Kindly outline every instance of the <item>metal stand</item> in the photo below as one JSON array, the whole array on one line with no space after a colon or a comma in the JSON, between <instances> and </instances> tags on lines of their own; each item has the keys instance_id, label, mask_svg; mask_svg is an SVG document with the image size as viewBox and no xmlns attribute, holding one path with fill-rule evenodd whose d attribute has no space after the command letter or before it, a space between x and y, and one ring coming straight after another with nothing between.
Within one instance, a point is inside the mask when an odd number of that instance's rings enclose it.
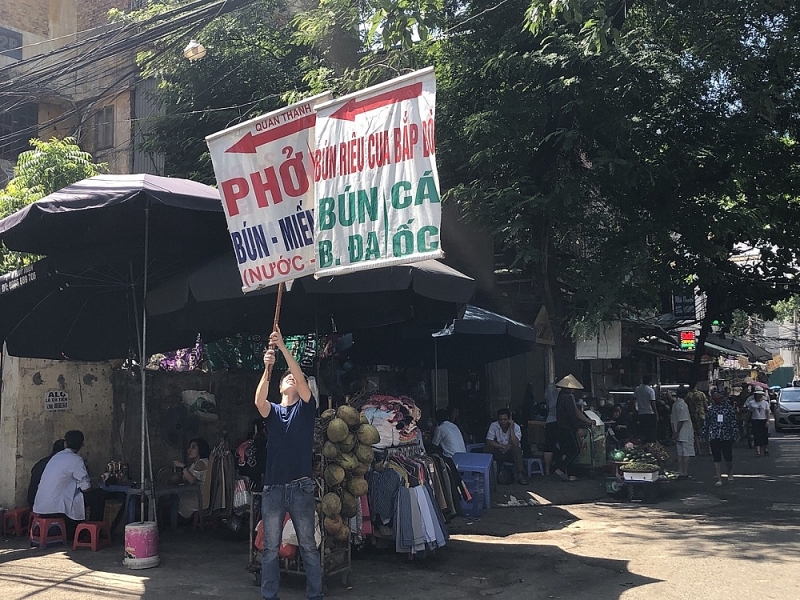
<instances>
[{"instance_id":1,"label":"metal stand","mask_svg":"<svg viewBox=\"0 0 800 600\"><path fill-rule=\"evenodd\" d=\"M319 526L322 537L319 549L323 575L323 585L327 585L329 578L335 576L341 576L342 585L349 587L352 561L351 542L344 548L338 548L325 555L325 543L327 535L322 522L322 517L318 516ZM255 547L255 529L261 517L260 509L256 515L255 505L257 497L261 497L263 492L252 492L250 503L250 549L248 571L252 574L255 586L260 586L261 580L261 551ZM304 575L305 573L299 553L295 559L279 558L280 564L280 572L296 575ZM315 480L315 499L319 502L328 490L324 478L318 476ZM323 470L325 462L323 458Z\"/></svg>"}]
</instances>

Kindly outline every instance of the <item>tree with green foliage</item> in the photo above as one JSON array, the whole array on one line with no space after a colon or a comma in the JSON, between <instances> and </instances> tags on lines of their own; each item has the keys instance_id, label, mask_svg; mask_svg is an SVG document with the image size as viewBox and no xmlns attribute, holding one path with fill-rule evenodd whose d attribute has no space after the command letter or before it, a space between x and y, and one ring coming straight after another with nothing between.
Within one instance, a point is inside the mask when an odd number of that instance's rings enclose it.
<instances>
[{"instance_id":1,"label":"tree with green foliage","mask_svg":"<svg viewBox=\"0 0 800 600\"><path fill-rule=\"evenodd\" d=\"M571 333L594 328L599 322L622 317L655 315L659 290L698 289L707 299L698 355L713 320L728 320L734 309L768 313L770 304L791 292L800 243L793 226L800 218L800 156L796 145L799 108L792 98L800 60L800 46L794 42L800 18L788 3L718 2L664 4L654 1L624 2L624 18L602 19L612 30L603 43L596 44L599 11L607 4L594 1L474 3L459 17L470 20L470 35L452 35L438 44L440 113L437 148L449 197L465 205L473 217L492 226L498 238L515 251L519 266L533 274L550 313ZM539 21L529 36L506 24L534 18L531 8L571 7Z\"/></svg>"},{"instance_id":2,"label":"tree with green foliage","mask_svg":"<svg viewBox=\"0 0 800 600\"><path fill-rule=\"evenodd\" d=\"M151 71L162 78L162 97L174 113L156 135L162 149L211 175L201 136L275 107L282 100L327 89L346 92L431 63L437 67L437 153L446 201L458 203L469 217L491 230L499 248L514 257L515 267L531 276L557 328L557 360L564 366L572 353L571 337L614 318L656 316L664 290L698 289L707 299L698 355L713 320L729 320L734 310L768 314L773 303L792 293L800 243L795 224L800 221L800 157L797 144L800 107L796 101L796 82L800 67L800 14L789 0L706 0L702 2L647 0L474 0L464 3L332 0L308 5L280 23L281 50L261 68L249 56L251 42L223 47L225 35L255 40L257 20L237 17L236 25L215 24L207 30L221 32L208 54L222 53L226 66L207 77L196 64ZM271 87L275 104L257 101L236 113L230 102L251 103L269 90L250 83L268 81L273 72L290 74ZM252 10L275 11L269 2L254 2Z\"/></svg>"},{"instance_id":3,"label":"tree with green foliage","mask_svg":"<svg viewBox=\"0 0 800 600\"><path fill-rule=\"evenodd\" d=\"M41 198L70 184L99 174L108 170L106 163L94 163L92 155L81 150L74 138L67 137L61 140L54 138L48 141L36 139L30 140L31 149L19 155L14 171L14 176L0 192L0 219L8 216ZM3 245L0 249L0 273L5 273L29 264L39 258L34 255L9 251Z\"/></svg>"}]
</instances>

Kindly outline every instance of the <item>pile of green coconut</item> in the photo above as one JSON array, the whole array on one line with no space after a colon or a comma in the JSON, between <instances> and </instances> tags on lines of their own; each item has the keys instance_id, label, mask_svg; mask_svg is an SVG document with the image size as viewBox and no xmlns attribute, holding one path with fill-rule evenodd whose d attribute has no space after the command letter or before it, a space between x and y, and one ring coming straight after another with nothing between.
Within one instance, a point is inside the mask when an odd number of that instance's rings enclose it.
<instances>
[{"instance_id":1,"label":"pile of green coconut","mask_svg":"<svg viewBox=\"0 0 800 600\"><path fill-rule=\"evenodd\" d=\"M321 451L327 462L324 472L324 477L330 491L322 498L319 509L324 516L323 526L326 532L326 552L337 546L345 546L349 543L351 531L346 522L357 514L359 498L367 493L368 484L364 476L368 473L373 460L373 445L380 441L379 432L355 409L347 404L335 409L329 409L323 412L317 430L318 440L323 441Z\"/></svg>"}]
</instances>

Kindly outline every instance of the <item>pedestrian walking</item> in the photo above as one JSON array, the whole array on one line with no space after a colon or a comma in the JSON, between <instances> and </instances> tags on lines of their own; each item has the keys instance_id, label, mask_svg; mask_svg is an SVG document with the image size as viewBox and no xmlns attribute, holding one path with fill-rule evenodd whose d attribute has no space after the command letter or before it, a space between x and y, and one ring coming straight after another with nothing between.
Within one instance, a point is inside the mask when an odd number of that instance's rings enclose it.
<instances>
[{"instance_id":1,"label":"pedestrian walking","mask_svg":"<svg viewBox=\"0 0 800 600\"><path fill-rule=\"evenodd\" d=\"M734 480L732 472L733 468L732 451L733 442L738 439L738 428L735 410L728 401L723 391L718 388L712 388L711 393L712 404L706 410L703 435L709 442L717 477L715 484L718 487L722 486L722 464L723 458L726 463L725 471L729 482Z\"/></svg>"},{"instance_id":2,"label":"pedestrian walking","mask_svg":"<svg viewBox=\"0 0 800 600\"><path fill-rule=\"evenodd\" d=\"M753 444L756 449L756 455L760 457L763 449L763 455L768 455L768 422L770 409L770 405L766 398L765 390L757 387L752 396L746 401L746 408L750 410L751 418L750 422L753 435Z\"/></svg>"},{"instance_id":3,"label":"pedestrian walking","mask_svg":"<svg viewBox=\"0 0 800 600\"><path fill-rule=\"evenodd\" d=\"M689 479L689 459L695 456L695 435L689 411L688 405L683 398L678 397L673 404L671 414L671 424L673 432L673 438L675 441L679 472L679 478L684 479Z\"/></svg>"},{"instance_id":4,"label":"pedestrian walking","mask_svg":"<svg viewBox=\"0 0 800 600\"><path fill-rule=\"evenodd\" d=\"M646 375L642 377L641 383L634 391L635 404L638 415L637 433L645 443L656 442L658 423L658 412L655 391L651 386L652 379L650 375Z\"/></svg>"}]
</instances>

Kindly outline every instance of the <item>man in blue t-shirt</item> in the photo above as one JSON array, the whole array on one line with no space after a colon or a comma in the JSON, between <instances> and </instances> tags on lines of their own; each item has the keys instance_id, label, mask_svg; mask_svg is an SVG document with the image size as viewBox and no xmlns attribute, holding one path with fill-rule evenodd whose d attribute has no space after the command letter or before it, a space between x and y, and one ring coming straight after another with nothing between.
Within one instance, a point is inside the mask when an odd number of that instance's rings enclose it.
<instances>
[{"instance_id":1,"label":"man in blue t-shirt","mask_svg":"<svg viewBox=\"0 0 800 600\"><path fill-rule=\"evenodd\" d=\"M265 370L256 390L255 404L264 421L268 435L267 456L262 502L262 514L264 533L264 550L262 554L262 572L261 589L264 600L274 600L278 598L280 574L278 553L285 515L288 510L297 534L299 547L307 579L306 592L308 600L321 600L323 596L321 559L315 539L315 484L312 478L312 447L316 409L315 400L299 365L285 345L278 328L270 335L270 344L281 351L289 367L280 380L281 403L277 404L268 402L269 372L276 359L274 349L267 350L264 357Z\"/></svg>"}]
</instances>

